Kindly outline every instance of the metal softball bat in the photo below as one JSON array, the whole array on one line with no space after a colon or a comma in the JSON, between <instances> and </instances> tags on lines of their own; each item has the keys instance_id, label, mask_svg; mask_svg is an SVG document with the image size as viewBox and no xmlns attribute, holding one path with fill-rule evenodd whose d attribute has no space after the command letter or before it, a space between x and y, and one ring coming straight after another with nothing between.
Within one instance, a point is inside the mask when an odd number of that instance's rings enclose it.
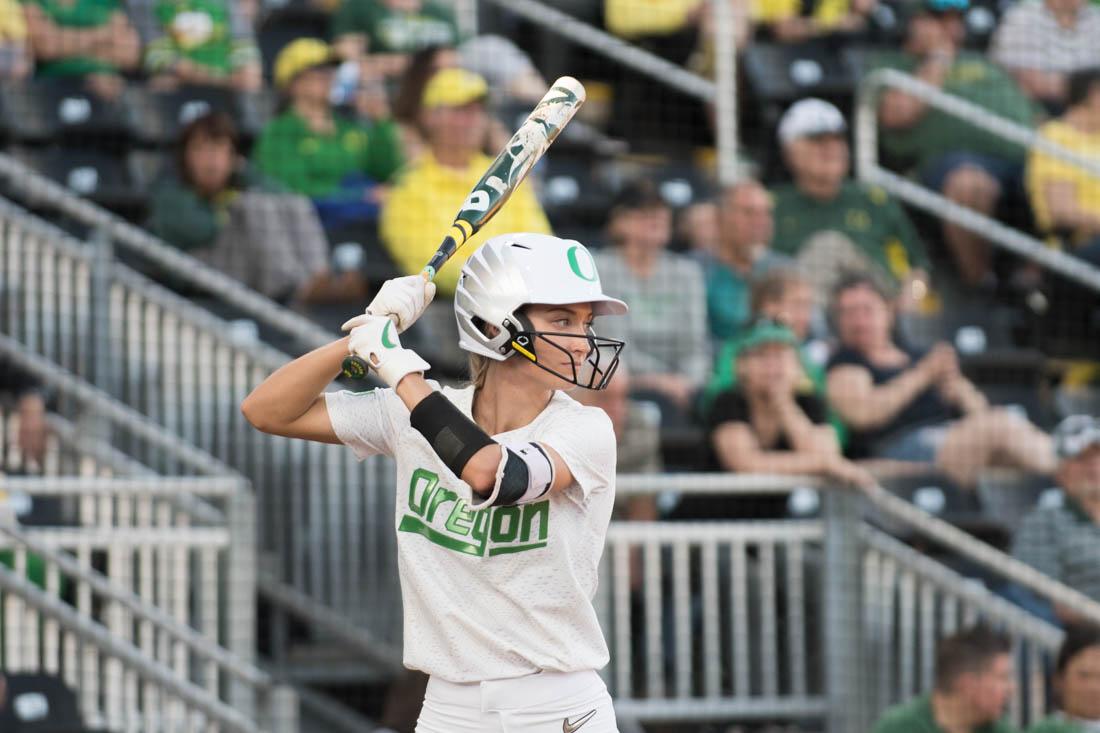
<instances>
[{"instance_id":1,"label":"metal softball bat","mask_svg":"<svg viewBox=\"0 0 1100 733\"><path fill-rule=\"evenodd\" d=\"M431 281L442 266L472 237L494 217L584 103L586 95L583 85L572 77L565 76L558 78L511 138L467 196L442 242L422 271L426 280ZM363 379L368 371L367 362L357 355L349 355L343 361L343 376L353 379Z\"/></svg>"}]
</instances>

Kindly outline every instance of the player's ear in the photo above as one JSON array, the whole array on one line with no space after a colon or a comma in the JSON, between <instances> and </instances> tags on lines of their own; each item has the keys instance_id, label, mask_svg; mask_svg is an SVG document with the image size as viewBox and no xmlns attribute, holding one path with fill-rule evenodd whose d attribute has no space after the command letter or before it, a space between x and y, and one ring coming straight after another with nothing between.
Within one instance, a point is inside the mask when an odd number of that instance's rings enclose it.
<instances>
[{"instance_id":1,"label":"player's ear","mask_svg":"<svg viewBox=\"0 0 1100 733\"><path fill-rule=\"evenodd\" d=\"M491 324L484 324L483 329L487 337L492 338L496 336L500 333L500 329L496 326Z\"/></svg>"}]
</instances>

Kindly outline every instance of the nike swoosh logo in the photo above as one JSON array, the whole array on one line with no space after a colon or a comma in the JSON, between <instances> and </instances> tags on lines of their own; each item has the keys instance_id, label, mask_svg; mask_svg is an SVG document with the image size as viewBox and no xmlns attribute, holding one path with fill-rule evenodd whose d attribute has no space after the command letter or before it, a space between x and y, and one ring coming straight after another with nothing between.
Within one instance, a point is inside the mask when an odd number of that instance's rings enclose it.
<instances>
[{"instance_id":1,"label":"nike swoosh logo","mask_svg":"<svg viewBox=\"0 0 1100 733\"><path fill-rule=\"evenodd\" d=\"M562 729L563 733L573 733L592 719L598 710L593 709L574 721L570 721L567 717L563 722Z\"/></svg>"},{"instance_id":2,"label":"nike swoosh logo","mask_svg":"<svg viewBox=\"0 0 1100 733\"><path fill-rule=\"evenodd\" d=\"M388 322L383 331L380 338L382 344L385 348L390 349L395 348L396 344L391 341L389 335L393 326L392 320Z\"/></svg>"}]
</instances>

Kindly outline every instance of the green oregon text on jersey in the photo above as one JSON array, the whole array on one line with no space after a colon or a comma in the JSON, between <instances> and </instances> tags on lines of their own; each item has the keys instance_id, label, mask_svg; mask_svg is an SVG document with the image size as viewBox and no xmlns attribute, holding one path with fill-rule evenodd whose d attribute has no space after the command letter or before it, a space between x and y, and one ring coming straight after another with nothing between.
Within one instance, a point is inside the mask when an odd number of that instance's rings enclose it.
<instances>
[{"instance_id":1,"label":"green oregon text on jersey","mask_svg":"<svg viewBox=\"0 0 1100 733\"><path fill-rule=\"evenodd\" d=\"M410 513L403 515L397 530L419 534L440 547L462 553L480 557L516 553L543 548L547 545L550 501L546 500L518 506L499 506L475 511L455 492L441 485L437 473L419 467L414 471L410 480L408 501Z\"/></svg>"}]
</instances>

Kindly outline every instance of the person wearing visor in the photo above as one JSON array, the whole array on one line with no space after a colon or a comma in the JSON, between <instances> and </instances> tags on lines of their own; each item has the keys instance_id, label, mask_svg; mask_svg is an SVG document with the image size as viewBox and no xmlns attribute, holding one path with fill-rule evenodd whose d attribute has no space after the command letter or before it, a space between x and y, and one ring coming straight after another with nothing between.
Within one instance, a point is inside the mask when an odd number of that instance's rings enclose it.
<instances>
[{"instance_id":1,"label":"person wearing visor","mask_svg":"<svg viewBox=\"0 0 1100 733\"><path fill-rule=\"evenodd\" d=\"M302 38L292 42L279 53L274 66L274 83L282 97L284 111L264 128L255 146L254 157L260 172L293 192L311 197L326 228L330 230L349 223L376 219L381 198L380 185L387 183L403 164L400 139L396 125L388 119L367 126L337 115L330 100L335 68L339 62L330 47L318 39Z\"/></svg>"},{"instance_id":2,"label":"person wearing visor","mask_svg":"<svg viewBox=\"0 0 1100 733\"><path fill-rule=\"evenodd\" d=\"M1057 462L1054 478L1063 495L1062 502L1043 503L1024 518L1014 539L1012 554L1018 559L1034 567L1050 577L1100 601L1100 418L1082 414L1065 418L1054 430L1053 439ZM1079 620L1071 610L1055 605L1054 612L1064 624Z\"/></svg>"},{"instance_id":3,"label":"person wearing visor","mask_svg":"<svg viewBox=\"0 0 1100 733\"><path fill-rule=\"evenodd\" d=\"M469 192L490 165L491 159L481 151L491 121L486 106L489 87L481 76L459 68L443 68L433 75L422 92L420 122L428 150L401 173L384 206L380 224L383 243L400 270L408 274L417 274L435 251L442 232L446 231ZM532 190L530 182L516 189L508 202L479 233L475 235L454 256L454 264L459 265L484 242L503 233L519 231L550 234L550 225ZM435 283L442 294L453 295L458 279L458 267L448 267L438 274Z\"/></svg>"},{"instance_id":4,"label":"person wearing visor","mask_svg":"<svg viewBox=\"0 0 1100 733\"><path fill-rule=\"evenodd\" d=\"M988 216L1023 198L1022 177L1026 150L1019 145L982 130L897 89L886 89L879 98L878 117L883 128L881 138L883 152L896 165L914 168L922 184L954 202ZM969 0L917 0L906 26L907 34L902 50L877 54L870 67L898 69L1007 120L1026 127L1032 127L1038 111L1009 74L979 53L962 50L966 32L963 14L969 6ZM995 285L991 246L982 236L956 224L944 223L944 239L963 282L969 285Z\"/></svg>"},{"instance_id":5,"label":"person wearing visor","mask_svg":"<svg viewBox=\"0 0 1100 733\"><path fill-rule=\"evenodd\" d=\"M820 474L847 484L870 488L877 482L870 474L842 456L837 434L829 423L825 402L815 392L813 385L803 370L798 351L798 338L785 324L768 319L760 319L732 343L729 354L735 376L733 384L715 398L708 414L708 424L712 445L721 468L726 471L747 473Z\"/></svg>"},{"instance_id":6,"label":"person wearing visor","mask_svg":"<svg viewBox=\"0 0 1100 733\"><path fill-rule=\"evenodd\" d=\"M401 343L399 335L417 321L435 294L435 286L416 275L387 280L365 312L344 324L349 336L307 354L276 371L246 398L241 409L251 424L266 433L349 446L360 459L380 453L395 458L397 546L404 612L404 664L430 674L418 733L528 732L584 729L584 733L612 733L617 730L612 702L598 673L610 658L593 605L600 556L614 503L616 444L612 422L601 409L580 405L565 390L605 388L615 372L623 342L595 335L595 317L627 314L627 304L604 293L595 263L584 244L541 234L522 233L497 236L472 253L460 272L453 301L461 348L469 354L471 383L462 388L443 388L423 376L431 365ZM350 352L366 360L387 388L361 392L324 392Z\"/></svg>"}]
</instances>

